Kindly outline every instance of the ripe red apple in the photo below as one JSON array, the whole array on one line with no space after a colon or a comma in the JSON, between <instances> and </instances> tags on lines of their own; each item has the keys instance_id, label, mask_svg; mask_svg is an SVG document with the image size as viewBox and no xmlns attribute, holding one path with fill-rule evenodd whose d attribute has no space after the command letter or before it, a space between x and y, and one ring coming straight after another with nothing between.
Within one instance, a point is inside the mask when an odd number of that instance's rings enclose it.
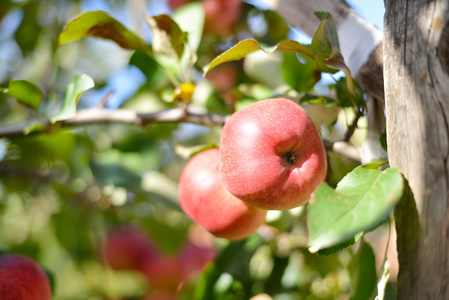
<instances>
[{"instance_id":1,"label":"ripe red apple","mask_svg":"<svg viewBox=\"0 0 449 300\"><path fill-rule=\"evenodd\" d=\"M219 149L208 149L194 156L187 164L183 170L179 182L179 198L181 206L185 213L211 233L216 236L233 240L242 239L252 234L260 225L264 223L266 211L252 206L238 199L229 193L220 182L218 173Z\"/></svg>"},{"instance_id":2,"label":"ripe red apple","mask_svg":"<svg viewBox=\"0 0 449 300\"><path fill-rule=\"evenodd\" d=\"M52 296L50 282L44 270L33 260L25 256L14 254L6 254L0 256L0 299L5 300L51 300Z\"/></svg>"},{"instance_id":3,"label":"ripe red apple","mask_svg":"<svg viewBox=\"0 0 449 300\"><path fill-rule=\"evenodd\" d=\"M287 99L278 98L264 100L254 103L232 114L224 126L220 140L220 161L219 170L221 182L230 193L250 204L264 209L277 210L285 210L305 204L309 199L312 192L322 183L325 178L327 167L326 153L320 136L312 121L299 105Z\"/></svg>"},{"instance_id":4,"label":"ripe red apple","mask_svg":"<svg viewBox=\"0 0 449 300\"><path fill-rule=\"evenodd\" d=\"M132 269L137 270L144 261L158 259L160 255L159 251L149 238L144 232L133 228L119 228L121 229L116 229L109 232L105 241L101 248L101 254L104 261L112 268L116 270L130 270Z\"/></svg>"}]
</instances>

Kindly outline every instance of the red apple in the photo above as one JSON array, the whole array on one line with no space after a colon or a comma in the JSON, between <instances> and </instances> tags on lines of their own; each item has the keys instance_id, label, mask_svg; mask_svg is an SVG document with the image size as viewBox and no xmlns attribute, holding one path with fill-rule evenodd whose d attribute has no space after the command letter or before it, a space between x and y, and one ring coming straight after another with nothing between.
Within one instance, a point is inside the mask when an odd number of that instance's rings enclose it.
<instances>
[{"instance_id":1,"label":"red apple","mask_svg":"<svg viewBox=\"0 0 449 300\"><path fill-rule=\"evenodd\" d=\"M191 1L189 0L168 0L167 3L171 10L174 10L181 6L182 6L187 3Z\"/></svg>"},{"instance_id":2,"label":"red apple","mask_svg":"<svg viewBox=\"0 0 449 300\"><path fill-rule=\"evenodd\" d=\"M172 294L173 293L163 293L155 292L157 293L152 293L146 296L143 300L177 300L178 298L176 295L176 293Z\"/></svg>"},{"instance_id":3,"label":"red apple","mask_svg":"<svg viewBox=\"0 0 449 300\"><path fill-rule=\"evenodd\" d=\"M202 227L197 224L193 224L189 229L188 238L180 250L178 255L181 267L183 271L184 277L186 280L190 280L196 275L201 272L208 263L214 260L218 252L218 250L215 245L215 240L213 236Z\"/></svg>"},{"instance_id":4,"label":"red apple","mask_svg":"<svg viewBox=\"0 0 449 300\"><path fill-rule=\"evenodd\" d=\"M5 300L51 300L52 296L50 282L44 270L33 260L25 256L14 254L6 254L1 256L0 257L0 299Z\"/></svg>"},{"instance_id":5,"label":"red apple","mask_svg":"<svg viewBox=\"0 0 449 300\"><path fill-rule=\"evenodd\" d=\"M221 65L218 67L213 69L207 73L206 77L212 84L218 92L225 92L231 90L234 86L237 80L237 69L231 65L225 64L227 65Z\"/></svg>"},{"instance_id":6,"label":"red apple","mask_svg":"<svg viewBox=\"0 0 449 300\"><path fill-rule=\"evenodd\" d=\"M327 168L326 153L320 136L312 121L299 105L287 99L278 98L264 100L254 103L232 114L224 126L220 140L220 161L219 170L221 182L230 193L250 204L264 209L275 210L284 210L296 207L307 203L311 194L325 179Z\"/></svg>"},{"instance_id":7,"label":"red apple","mask_svg":"<svg viewBox=\"0 0 449 300\"><path fill-rule=\"evenodd\" d=\"M215 32L221 35L228 35L232 32L232 27L239 18L240 17L243 5L243 0L203 0L203 2L205 13L205 32Z\"/></svg>"},{"instance_id":8,"label":"red apple","mask_svg":"<svg viewBox=\"0 0 449 300\"><path fill-rule=\"evenodd\" d=\"M149 237L139 230L131 228L123 228L119 229L115 229L108 233L106 240L102 246L101 253L103 260L112 268L116 270L137 270L144 261L158 259L160 255L159 251L149 238Z\"/></svg>"},{"instance_id":9,"label":"red apple","mask_svg":"<svg viewBox=\"0 0 449 300\"><path fill-rule=\"evenodd\" d=\"M211 233L216 236L233 240L242 239L252 234L260 225L264 223L266 211L252 206L240 200L229 193L220 182L218 173L219 149L209 149L194 156L187 164L183 170L179 182L179 198L181 206L185 213Z\"/></svg>"},{"instance_id":10,"label":"red apple","mask_svg":"<svg viewBox=\"0 0 449 300\"><path fill-rule=\"evenodd\" d=\"M209 247L204 245L200 245L193 243L189 241L184 245L179 254L180 265L183 273L183 277L188 280L193 276L203 270L205 266L215 258L217 251L214 247Z\"/></svg>"},{"instance_id":11,"label":"red apple","mask_svg":"<svg viewBox=\"0 0 449 300\"><path fill-rule=\"evenodd\" d=\"M146 278L152 289L161 292L169 292L173 293L178 291L182 285L184 278L182 270L177 256L163 256L156 260L147 260L143 262L139 268L139 270Z\"/></svg>"}]
</instances>

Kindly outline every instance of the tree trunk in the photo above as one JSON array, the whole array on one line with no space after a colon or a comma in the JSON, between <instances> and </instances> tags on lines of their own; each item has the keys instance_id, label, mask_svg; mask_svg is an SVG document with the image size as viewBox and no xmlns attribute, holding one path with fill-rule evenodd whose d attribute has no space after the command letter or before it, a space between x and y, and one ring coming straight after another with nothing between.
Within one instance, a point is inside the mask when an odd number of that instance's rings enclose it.
<instances>
[{"instance_id":1,"label":"tree trunk","mask_svg":"<svg viewBox=\"0 0 449 300\"><path fill-rule=\"evenodd\" d=\"M385 100L387 119L387 138L389 159L391 167L398 167L409 183L410 188L405 194L395 213L398 235L398 247L400 267L398 281L398 299L449 299L449 212L448 207L449 167L448 159L449 144L449 0L426 1L422 0L385 0L386 9L383 46L384 60Z\"/></svg>"}]
</instances>

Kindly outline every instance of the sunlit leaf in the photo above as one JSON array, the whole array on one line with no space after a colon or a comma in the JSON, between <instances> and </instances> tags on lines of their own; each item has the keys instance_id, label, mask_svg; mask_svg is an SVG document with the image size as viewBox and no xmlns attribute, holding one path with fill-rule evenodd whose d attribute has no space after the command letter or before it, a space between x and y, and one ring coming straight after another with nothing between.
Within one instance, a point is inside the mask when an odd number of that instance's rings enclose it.
<instances>
[{"instance_id":1,"label":"sunlit leaf","mask_svg":"<svg viewBox=\"0 0 449 300\"><path fill-rule=\"evenodd\" d=\"M348 90L352 93L354 93L354 88L351 73L349 69L346 65L343 57L340 52L337 31L335 24L331 15L323 12L317 12L317 16L322 20L315 34L312 39L311 46L311 51L318 65L323 64L328 67L343 71L348 79L347 84Z\"/></svg>"},{"instance_id":2,"label":"sunlit leaf","mask_svg":"<svg viewBox=\"0 0 449 300\"><path fill-rule=\"evenodd\" d=\"M170 16L166 14L161 14L163 15L151 16L145 15L145 19L147 23L150 27L152 31L152 41L153 51L156 53L167 56L167 57L178 60L181 56L183 52L184 48L184 44L186 39L186 33L183 32L178 25Z\"/></svg>"},{"instance_id":3,"label":"sunlit leaf","mask_svg":"<svg viewBox=\"0 0 449 300\"><path fill-rule=\"evenodd\" d=\"M179 26L182 31L187 33L187 40L190 47L191 51L196 52L201 42L204 24L204 5L200 2L191 2L179 8L174 12L173 19Z\"/></svg>"},{"instance_id":4,"label":"sunlit leaf","mask_svg":"<svg viewBox=\"0 0 449 300\"><path fill-rule=\"evenodd\" d=\"M73 75L73 82L68 85L65 92L64 98L64 102L62 107L58 114L57 114L51 118L52 123L59 121L65 120L75 116L76 112L76 108L80 97L84 92L94 87L94 82L92 78L87 75L84 74L80 75Z\"/></svg>"},{"instance_id":5,"label":"sunlit leaf","mask_svg":"<svg viewBox=\"0 0 449 300\"><path fill-rule=\"evenodd\" d=\"M383 159L379 159L379 160L372 161L364 165L363 167L367 169L376 169L388 163L388 160Z\"/></svg>"},{"instance_id":6,"label":"sunlit leaf","mask_svg":"<svg viewBox=\"0 0 449 300\"><path fill-rule=\"evenodd\" d=\"M37 109L39 105L43 98L43 94L35 85L30 82L23 80L14 80L9 82L9 88L0 88L0 92L2 92L9 96L16 98L19 102L34 109Z\"/></svg>"},{"instance_id":7,"label":"sunlit leaf","mask_svg":"<svg viewBox=\"0 0 449 300\"><path fill-rule=\"evenodd\" d=\"M113 41L121 47L126 49L141 50L151 56L152 52L151 47L143 40L128 29L121 23L103 11L89 11L68 22L59 36L59 44L64 44L82 39L91 36L107 39Z\"/></svg>"},{"instance_id":8,"label":"sunlit leaf","mask_svg":"<svg viewBox=\"0 0 449 300\"><path fill-rule=\"evenodd\" d=\"M376 271L375 256L373 250L369 244L363 240L362 241L358 250L349 263L348 267L351 277L352 286L353 292L351 296L350 300L365 300L372 299L372 295L375 289L376 285Z\"/></svg>"},{"instance_id":9,"label":"sunlit leaf","mask_svg":"<svg viewBox=\"0 0 449 300\"><path fill-rule=\"evenodd\" d=\"M258 50L262 50L267 53L271 53L274 51L291 52L295 52L303 54L309 57L312 57L310 50L305 46L296 41L290 40L286 40L282 41L274 47L266 48L262 48L256 40L252 39L247 39L240 42L231 48L214 59L209 65L205 67L204 75L208 73L212 69L217 66L223 63L233 61L239 60L243 58L250 53Z\"/></svg>"},{"instance_id":10,"label":"sunlit leaf","mask_svg":"<svg viewBox=\"0 0 449 300\"><path fill-rule=\"evenodd\" d=\"M306 93L302 98L301 96L300 103L303 104L323 104L326 106L335 106L338 104L336 100L325 96L317 96L310 94Z\"/></svg>"},{"instance_id":11,"label":"sunlit leaf","mask_svg":"<svg viewBox=\"0 0 449 300\"><path fill-rule=\"evenodd\" d=\"M391 168L381 171L374 169L356 168L355 170L347 174L337 185L335 190L325 183L319 186L315 192L308 209L309 250L313 252L336 245L353 237L357 234L363 231L365 232L371 230L380 224L387 217L401 197L403 190L403 178L397 169Z\"/></svg>"}]
</instances>

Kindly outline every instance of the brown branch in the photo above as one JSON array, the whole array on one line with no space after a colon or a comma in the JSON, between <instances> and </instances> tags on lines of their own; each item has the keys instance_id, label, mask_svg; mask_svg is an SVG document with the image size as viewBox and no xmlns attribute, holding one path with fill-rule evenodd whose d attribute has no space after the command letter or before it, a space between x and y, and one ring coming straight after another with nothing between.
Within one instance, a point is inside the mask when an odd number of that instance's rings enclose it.
<instances>
[{"instance_id":1,"label":"brown branch","mask_svg":"<svg viewBox=\"0 0 449 300\"><path fill-rule=\"evenodd\" d=\"M344 142L348 142L354 133L358 125L358 122L361 116L363 116L363 111L360 109L356 111L356 114L354 119L352 123L348 128L348 129L345 134L343 140Z\"/></svg>"},{"instance_id":2,"label":"brown branch","mask_svg":"<svg viewBox=\"0 0 449 300\"><path fill-rule=\"evenodd\" d=\"M119 123L143 126L153 123L191 123L209 126L223 126L227 120L229 116L211 113L201 114L195 113L178 108L170 109L152 113L146 113L140 114L128 109L106 110L99 107L92 108L78 111L75 117L61 122L61 127L80 126L89 124L110 123ZM358 161L361 161L360 155L358 149L346 142L342 141L335 142L324 140L325 149ZM27 127L38 122L35 120L23 123L5 126L0 126L0 138L9 138L26 136L25 131ZM41 129L32 132L29 134L36 134L50 131L52 124L41 122L43 126Z\"/></svg>"},{"instance_id":3,"label":"brown branch","mask_svg":"<svg viewBox=\"0 0 449 300\"><path fill-rule=\"evenodd\" d=\"M74 117L61 122L61 127L77 126L90 124L103 123L116 123L131 124L143 126L153 123L192 123L209 126L221 126L227 121L227 116L212 113L200 114L189 111L185 111L180 108L169 109L153 113L144 113L140 114L128 109L107 110L96 107L78 111ZM35 134L49 131L52 124L36 120L31 120L26 122L12 125L0 126L0 138L8 138L25 136L26 129L32 124L40 123L43 127L38 130L34 131L30 134Z\"/></svg>"}]
</instances>

